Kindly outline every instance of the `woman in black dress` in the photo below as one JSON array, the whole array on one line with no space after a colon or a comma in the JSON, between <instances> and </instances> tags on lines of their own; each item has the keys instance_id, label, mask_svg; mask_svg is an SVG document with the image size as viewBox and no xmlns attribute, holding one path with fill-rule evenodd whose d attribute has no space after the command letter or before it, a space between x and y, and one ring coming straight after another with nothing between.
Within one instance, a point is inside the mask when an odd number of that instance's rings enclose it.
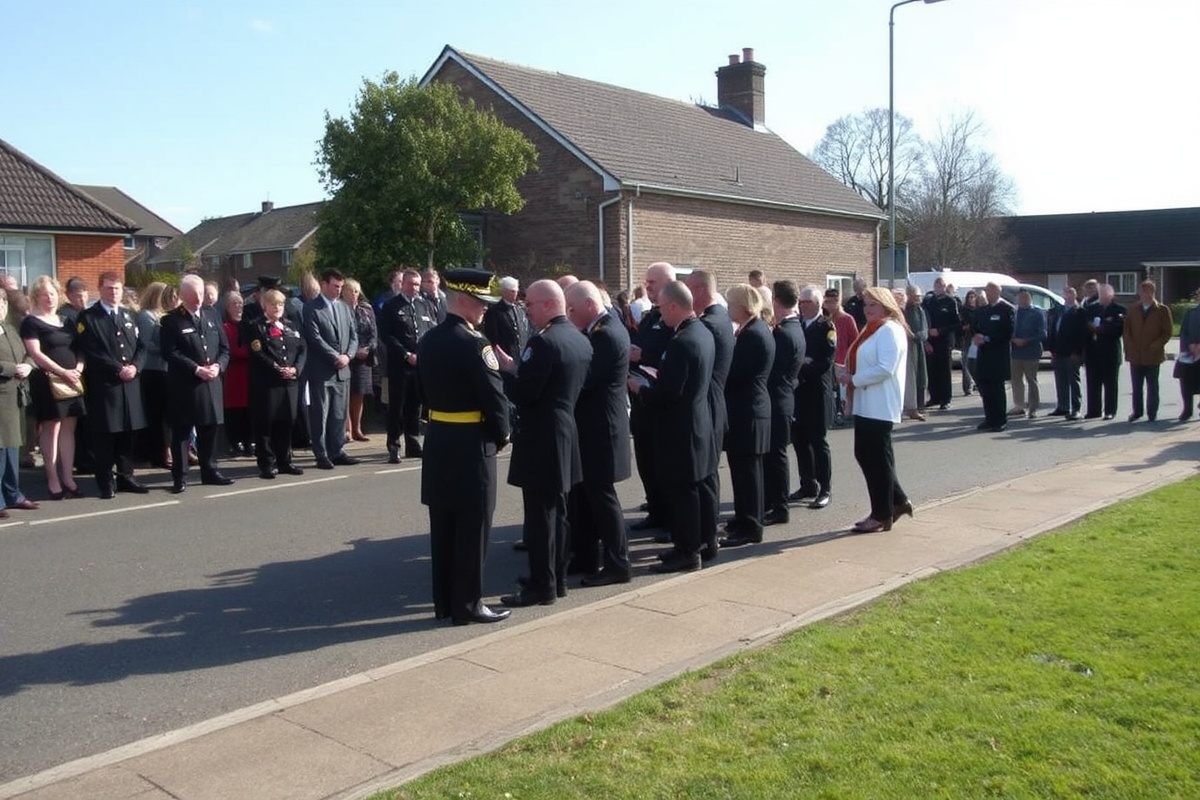
<instances>
[{"instance_id":1,"label":"woman in black dress","mask_svg":"<svg viewBox=\"0 0 1200 800\"><path fill-rule=\"evenodd\" d=\"M38 368L30 377L33 413L39 425L38 438L43 460L51 500L82 496L71 474L74 460L76 419L86 413L83 396L83 364L72 348L75 332L57 312L60 295L58 282L48 276L41 276L34 283L30 292L32 308L30 313L21 323L20 336L28 353Z\"/></svg>"}]
</instances>

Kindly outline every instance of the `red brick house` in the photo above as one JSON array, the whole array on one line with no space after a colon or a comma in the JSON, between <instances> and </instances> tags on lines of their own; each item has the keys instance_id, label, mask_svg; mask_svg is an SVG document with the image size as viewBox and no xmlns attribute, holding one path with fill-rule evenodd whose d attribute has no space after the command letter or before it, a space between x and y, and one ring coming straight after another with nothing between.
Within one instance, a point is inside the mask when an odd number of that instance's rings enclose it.
<instances>
[{"instance_id":1,"label":"red brick house","mask_svg":"<svg viewBox=\"0 0 1200 800\"><path fill-rule=\"evenodd\" d=\"M821 285L876 273L879 225L886 215L765 128L764 68L748 49L717 71L718 108L666 99L637 91L460 52L447 45L421 82L448 81L482 108L489 108L505 123L523 132L539 150L539 168L517 184L527 204L517 215L479 214L487 267L532 277L558 268L624 288L639 280L646 264L657 260L716 271L723 285L744 281L750 269L763 269L769 279L785 277Z\"/></svg>"},{"instance_id":2,"label":"red brick house","mask_svg":"<svg viewBox=\"0 0 1200 800\"><path fill-rule=\"evenodd\" d=\"M94 290L101 272L112 271L123 274L125 263L125 240L138 231L136 223L112 210L72 185L4 141L0 139L0 274L14 275L21 286L28 287L40 275L50 275L63 282L74 276L83 277Z\"/></svg>"},{"instance_id":3,"label":"red brick house","mask_svg":"<svg viewBox=\"0 0 1200 800\"><path fill-rule=\"evenodd\" d=\"M90 196L107 208L132 221L137 227L136 232L126 237L123 244L125 252L125 268L127 272L145 269L147 260L163 250L173 238L182 235L182 231L115 186L76 185L75 188Z\"/></svg>"},{"instance_id":4,"label":"red brick house","mask_svg":"<svg viewBox=\"0 0 1200 800\"><path fill-rule=\"evenodd\" d=\"M277 208L269 201L264 201L260 211L205 220L185 234L175 239L161 252L148 259L150 269L180 271L193 268L202 275L224 284L235 278L241 283L252 283L260 274L283 278L296 255L312 247L317 226L316 215L321 206L321 202Z\"/></svg>"}]
</instances>

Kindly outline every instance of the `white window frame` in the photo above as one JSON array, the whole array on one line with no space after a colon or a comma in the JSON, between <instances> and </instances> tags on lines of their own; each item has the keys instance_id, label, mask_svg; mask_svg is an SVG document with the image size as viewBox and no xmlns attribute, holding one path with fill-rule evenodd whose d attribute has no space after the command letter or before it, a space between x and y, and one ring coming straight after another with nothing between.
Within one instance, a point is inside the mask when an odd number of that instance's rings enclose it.
<instances>
[{"instance_id":1,"label":"white window frame","mask_svg":"<svg viewBox=\"0 0 1200 800\"><path fill-rule=\"evenodd\" d=\"M1121 295L1131 296L1138 294L1138 286L1140 282L1140 275L1137 271L1107 272L1105 278L1105 282L1113 286L1116 295ZM1126 289L1126 281L1128 281L1128 289Z\"/></svg>"},{"instance_id":2,"label":"white window frame","mask_svg":"<svg viewBox=\"0 0 1200 800\"><path fill-rule=\"evenodd\" d=\"M128 235L124 237L123 246L125 250L135 250L137 247L136 238L132 235Z\"/></svg>"},{"instance_id":3,"label":"white window frame","mask_svg":"<svg viewBox=\"0 0 1200 800\"><path fill-rule=\"evenodd\" d=\"M7 232L0 229L0 249L10 252L20 253L21 266L15 270L9 267L7 256L4 267L0 269L0 273L12 275L17 280L19 287L26 288L29 284L29 263L26 251L26 243L32 239L42 242L49 242L50 264L50 270L47 274L53 277L57 277L57 242L54 236L27 234L23 232Z\"/></svg>"},{"instance_id":4,"label":"white window frame","mask_svg":"<svg viewBox=\"0 0 1200 800\"><path fill-rule=\"evenodd\" d=\"M294 251L290 249L281 250L281 262L284 267L289 267L291 264Z\"/></svg>"},{"instance_id":5,"label":"white window frame","mask_svg":"<svg viewBox=\"0 0 1200 800\"><path fill-rule=\"evenodd\" d=\"M253 266L253 254L248 252L242 254L241 263L242 269L251 269Z\"/></svg>"},{"instance_id":6,"label":"white window frame","mask_svg":"<svg viewBox=\"0 0 1200 800\"><path fill-rule=\"evenodd\" d=\"M853 287L854 277L850 275L832 274L827 274L825 279L826 289L834 288L839 290L842 302L854 294Z\"/></svg>"},{"instance_id":7,"label":"white window frame","mask_svg":"<svg viewBox=\"0 0 1200 800\"><path fill-rule=\"evenodd\" d=\"M1074 285L1071 282L1071 275L1068 273L1049 273L1047 276L1047 287L1052 291L1061 295L1065 287Z\"/></svg>"}]
</instances>

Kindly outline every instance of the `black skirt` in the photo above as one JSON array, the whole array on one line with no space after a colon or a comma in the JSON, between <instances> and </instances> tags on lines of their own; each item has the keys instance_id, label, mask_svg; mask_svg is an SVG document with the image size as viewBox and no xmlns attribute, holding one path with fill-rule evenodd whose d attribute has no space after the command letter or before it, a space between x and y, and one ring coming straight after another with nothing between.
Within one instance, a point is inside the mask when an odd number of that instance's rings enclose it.
<instances>
[{"instance_id":1,"label":"black skirt","mask_svg":"<svg viewBox=\"0 0 1200 800\"><path fill-rule=\"evenodd\" d=\"M1193 363L1189 364L1176 360L1174 366L1173 375L1180 383L1181 393L1189 395L1200 394L1200 363Z\"/></svg>"}]
</instances>

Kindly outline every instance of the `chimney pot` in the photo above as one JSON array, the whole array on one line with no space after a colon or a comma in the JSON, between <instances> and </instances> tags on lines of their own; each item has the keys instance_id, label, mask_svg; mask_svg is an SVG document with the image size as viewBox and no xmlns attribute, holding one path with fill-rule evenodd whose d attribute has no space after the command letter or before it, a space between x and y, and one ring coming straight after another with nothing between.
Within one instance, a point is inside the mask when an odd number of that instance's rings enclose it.
<instances>
[{"instance_id":1,"label":"chimney pot","mask_svg":"<svg viewBox=\"0 0 1200 800\"><path fill-rule=\"evenodd\" d=\"M754 52L753 48L743 48L743 53L742 60L747 63L754 62Z\"/></svg>"},{"instance_id":2,"label":"chimney pot","mask_svg":"<svg viewBox=\"0 0 1200 800\"><path fill-rule=\"evenodd\" d=\"M717 69L717 103L720 108L736 111L750 126L765 125L765 101L764 80L766 67L754 61L754 49L744 47L742 59L732 53L728 58L729 63Z\"/></svg>"},{"instance_id":3,"label":"chimney pot","mask_svg":"<svg viewBox=\"0 0 1200 800\"><path fill-rule=\"evenodd\" d=\"M262 201L261 206L262 213L266 213L274 209L274 205L273 201Z\"/></svg>"},{"instance_id":4,"label":"chimney pot","mask_svg":"<svg viewBox=\"0 0 1200 800\"><path fill-rule=\"evenodd\" d=\"M728 57L728 61L729 65L736 65L740 63L740 57L736 54L730 54Z\"/></svg>"}]
</instances>

